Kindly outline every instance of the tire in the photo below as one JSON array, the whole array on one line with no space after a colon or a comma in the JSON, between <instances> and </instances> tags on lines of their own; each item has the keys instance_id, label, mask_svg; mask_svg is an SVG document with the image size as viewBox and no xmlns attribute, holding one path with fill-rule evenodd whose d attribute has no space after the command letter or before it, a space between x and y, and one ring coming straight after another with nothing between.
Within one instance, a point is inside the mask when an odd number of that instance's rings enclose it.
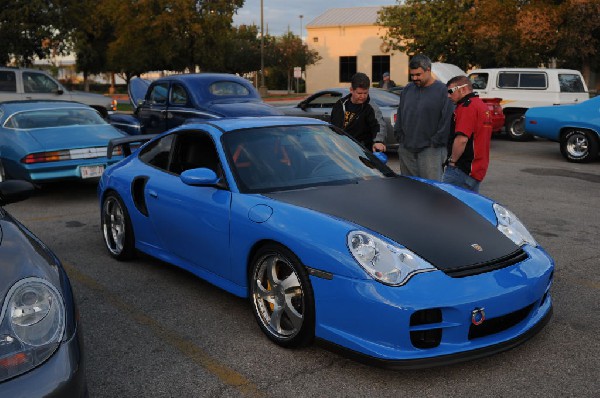
<instances>
[{"instance_id":1,"label":"tire","mask_svg":"<svg viewBox=\"0 0 600 398\"><path fill-rule=\"evenodd\" d=\"M115 258L122 261L129 260L135 256L135 243L133 230L128 212L120 197L116 193L112 192L106 195L102 205L101 222L101 226L105 243L110 254Z\"/></svg>"},{"instance_id":2,"label":"tire","mask_svg":"<svg viewBox=\"0 0 600 398\"><path fill-rule=\"evenodd\" d=\"M312 287L306 270L294 254L282 246L270 244L261 248L253 258L250 280L251 300L254 315L260 327L270 340L283 347L287 348L304 346L310 344L314 338L315 320L314 299Z\"/></svg>"},{"instance_id":3,"label":"tire","mask_svg":"<svg viewBox=\"0 0 600 398\"><path fill-rule=\"evenodd\" d=\"M594 161L598 158L599 148L599 142L597 135L590 131L573 129L568 131L561 137L560 144L561 153L568 161L576 163L586 163Z\"/></svg>"},{"instance_id":4,"label":"tire","mask_svg":"<svg viewBox=\"0 0 600 398\"><path fill-rule=\"evenodd\" d=\"M525 132L524 125L524 114L518 113L506 116L505 130L510 140L517 141L528 141L533 139L533 136Z\"/></svg>"}]
</instances>

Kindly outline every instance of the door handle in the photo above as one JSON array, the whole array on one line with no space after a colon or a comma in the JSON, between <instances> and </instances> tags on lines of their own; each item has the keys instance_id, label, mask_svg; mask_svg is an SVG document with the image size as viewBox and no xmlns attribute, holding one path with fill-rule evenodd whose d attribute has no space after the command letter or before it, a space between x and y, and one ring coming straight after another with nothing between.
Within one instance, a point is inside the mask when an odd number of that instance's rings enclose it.
<instances>
[{"instance_id":1,"label":"door handle","mask_svg":"<svg viewBox=\"0 0 600 398\"><path fill-rule=\"evenodd\" d=\"M149 190L148 193L149 196L156 199L158 198L158 196L157 192L153 190Z\"/></svg>"}]
</instances>

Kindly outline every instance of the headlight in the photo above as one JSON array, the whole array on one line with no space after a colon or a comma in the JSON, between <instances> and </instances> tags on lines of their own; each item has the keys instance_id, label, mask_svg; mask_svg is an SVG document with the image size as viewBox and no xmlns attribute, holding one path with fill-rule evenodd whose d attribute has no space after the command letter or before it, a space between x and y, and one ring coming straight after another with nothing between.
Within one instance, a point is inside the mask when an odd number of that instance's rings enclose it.
<instances>
[{"instance_id":1,"label":"headlight","mask_svg":"<svg viewBox=\"0 0 600 398\"><path fill-rule=\"evenodd\" d=\"M353 231L348 234L347 241L348 246L351 253L354 258L368 274L380 282L385 284L398 286L406 283L413 275L423 272L434 271L435 267L409 250L405 248L398 247L390 244L364 231Z\"/></svg>"},{"instance_id":2,"label":"headlight","mask_svg":"<svg viewBox=\"0 0 600 398\"><path fill-rule=\"evenodd\" d=\"M45 280L38 278L26 278L13 285L8 293L0 314L0 382L26 372L42 363L52 355L59 345L63 337L65 329L65 309L62 296L55 287Z\"/></svg>"},{"instance_id":3,"label":"headlight","mask_svg":"<svg viewBox=\"0 0 600 398\"><path fill-rule=\"evenodd\" d=\"M521 246L525 244L529 244L533 246L537 246L537 242L517 217L509 210L498 204L494 204L493 206L498 222L497 228L517 245Z\"/></svg>"}]
</instances>

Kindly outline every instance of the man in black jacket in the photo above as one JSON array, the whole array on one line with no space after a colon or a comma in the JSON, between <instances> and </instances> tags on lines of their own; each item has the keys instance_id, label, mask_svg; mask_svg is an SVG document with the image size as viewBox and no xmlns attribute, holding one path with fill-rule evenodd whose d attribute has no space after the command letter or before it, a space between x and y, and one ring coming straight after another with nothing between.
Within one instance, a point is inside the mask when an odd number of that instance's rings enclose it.
<instances>
[{"instance_id":1,"label":"man in black jacket","mask_svg":"<svg viewBox=\"0 0 600 398\"><path fill-rule=\"evenodd\" d=\"M366 74L358 72L354 75L351 80L350 94L342 98L335 103L332 109L331 116L331 123L336 126L342 129L352 136L369 150L373 148L373 141L380 129L380 125L376 117L375 111L369 103L369 97L370 79Z\"/></svg>"}]
</instances>

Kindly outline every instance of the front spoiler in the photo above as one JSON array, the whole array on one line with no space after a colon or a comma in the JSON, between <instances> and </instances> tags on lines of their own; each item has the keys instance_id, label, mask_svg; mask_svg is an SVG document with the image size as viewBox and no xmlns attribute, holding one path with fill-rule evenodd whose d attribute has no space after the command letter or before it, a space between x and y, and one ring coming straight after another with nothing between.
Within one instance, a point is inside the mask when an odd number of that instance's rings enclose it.
<instances>
[{"instance_id":1,"label":"front spoiler","mask_svg":"<svg viewBox=\"0 0 600 398\"><path fill-rule=\"evenodd\" d=\"M478 359L512 349L523 343L531 338L543 329L550 320L553 313L553 307L551 306L542 319L526 332L510 340L504 341L497 344L468 351L434 357L404 360L392 360L377 358L346 348L326 340L318 338L316 340L319 345L329 350L340 354L351 359L364 364L394 370L415 369L419 369L451 365L467 361Z\"/></svg>"}]
</instances>

